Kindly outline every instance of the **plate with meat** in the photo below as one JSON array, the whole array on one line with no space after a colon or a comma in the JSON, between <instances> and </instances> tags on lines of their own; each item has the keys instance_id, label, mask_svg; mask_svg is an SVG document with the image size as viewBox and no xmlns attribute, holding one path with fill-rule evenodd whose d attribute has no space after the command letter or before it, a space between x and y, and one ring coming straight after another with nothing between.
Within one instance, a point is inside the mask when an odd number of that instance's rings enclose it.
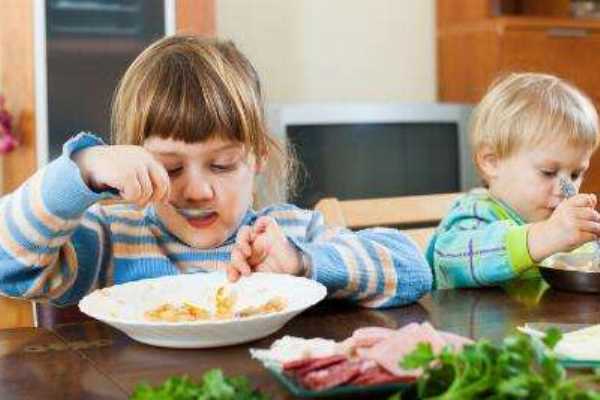
<instances>
[{"instance_id":1,"label":"plate with meat","mask_svg":"<svg viewBox=\"0 0 600 400\"><path fill-rule=\"evenodd\" d=\"M212 272L169 276L126 283L94 291L82 299L78 305L81 311L122 331L133 339L143 343L157 346L179 348L207 348L238 344L264 337L280 329L285 323L304 310L320 301L326 296L327 290L322 284L310 279L283 274L265 273L254 273L234 283L229 283L224 272Z\"/></svg>"},{"instance_id":2,"label":"plate with meat","mask_svg":"<svg viewBox=\"0 0 600 400\"><path fill-rule=\"evenodd\" d=\"M292 393L298 397L323 397L353 395L360 395L364 396L394 392L404 392L412 388L422 371L403 369L400 364L404 356L412 352L420 342L429 342L435 352L440 351L447 346L460 349L472 340L450 333L436 330L428 323L411 323L399 329L376 327L366 327L357 329L352 336L341 342L320 338L308 339L286 336L274 342L269 349L250 349L252 357L258 360Z\"/></svg>"}]
</instances>

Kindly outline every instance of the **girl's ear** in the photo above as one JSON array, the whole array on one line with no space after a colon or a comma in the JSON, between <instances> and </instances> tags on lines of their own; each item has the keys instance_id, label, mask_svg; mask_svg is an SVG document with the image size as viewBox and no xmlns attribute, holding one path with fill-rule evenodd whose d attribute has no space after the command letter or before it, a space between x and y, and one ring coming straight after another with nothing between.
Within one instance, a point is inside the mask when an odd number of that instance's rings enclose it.
<instances>
[{"instance_id":1,"label":"girl's ear","mask_svg":"<svg viewBox=\"0 0 600 400\"><path fill-rule=\"evenodd\" d=\"M259 157L260 156L255 157L254 169L254 173L257 174L261 174L265 169L265 168L267 161L267 157L268 156L264 155Z\"/></svg>"},{"instance_id":2,"label":"girl's ear","mask_svg":"<svg viewBox=\"0 0 600 400\"><path fill-rule=\"evenodd\" d=\"M488 182L493 179L498 175L499 158L495 151L489 146L483 145L476 154L476 161L477 165L484 176L484 179Z\"/></svg>"}]
</instances>

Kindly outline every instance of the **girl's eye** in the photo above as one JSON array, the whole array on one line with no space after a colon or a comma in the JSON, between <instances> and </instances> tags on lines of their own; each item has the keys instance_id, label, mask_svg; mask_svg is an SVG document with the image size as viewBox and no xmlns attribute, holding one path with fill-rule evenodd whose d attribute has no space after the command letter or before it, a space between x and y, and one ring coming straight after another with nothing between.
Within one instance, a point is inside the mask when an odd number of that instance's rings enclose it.
<instances>
[{"instance_id":1,"label":"girl's eye","mask_svg":"<svg viewBox=\"0 0 600 400\"><path fill-rule=\"evenodd\" d=\"M582 173L580 172L575 172L571 174L571 178L573 181L577 180L581 177Z\"/></svg>"},{"instance_id":2,"label":"girl's eye","mask_svg":"<svg viewBox=\"0 0 600 400\"><path fill-rule=\"evenodd\" d=\"M548 177L554 177L556 175L556 171L548 170L541 170L542 175Z\"/></svg>"},{"instance_id":3,"label":"girl's eye","mask_svg":"<svg viewBox=\"0 0 600 400\"><path fill-rule=\"evenodd\" d=\"M173 177L178 175L183 171L183 167L173 167L175 168L171 168L167 169L167 172L170 177Z\"/></svg>"},{"instance_id":4,"label":"girl's eye","mask_svg":"<svg viewBox=\"0 0 600 400\"><path fill-rule=\"evenodd\" d=\"M235 164L211 164L211 169L212 169L217 172L225 172L233 170L235 168Z\"/></svg>"}]
</instances>

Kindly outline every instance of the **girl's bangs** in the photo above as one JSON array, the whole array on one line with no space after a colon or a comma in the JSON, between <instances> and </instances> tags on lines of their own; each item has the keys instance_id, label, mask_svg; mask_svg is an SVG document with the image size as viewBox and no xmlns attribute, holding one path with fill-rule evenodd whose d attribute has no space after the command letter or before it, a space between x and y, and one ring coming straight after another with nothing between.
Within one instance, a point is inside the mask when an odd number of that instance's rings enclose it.
<instances>
[{"instance_id":1,"label":"girl's bangs","mask_svg":"<svg viewBox=\"0 0 600 400\"><path fill-rule=\"evenodd\" d=\"M157 136L166 139L180 140L189 143L202 142L212 138L218 138L245 143L241 116L228 100L227 95L217 88L216 82L203 82L202 86L194 73L180 73L178 74L165 74L164 80L158 79L157 87L151 99L143 128L143 137Z\"/></svg>"}]
</instances>

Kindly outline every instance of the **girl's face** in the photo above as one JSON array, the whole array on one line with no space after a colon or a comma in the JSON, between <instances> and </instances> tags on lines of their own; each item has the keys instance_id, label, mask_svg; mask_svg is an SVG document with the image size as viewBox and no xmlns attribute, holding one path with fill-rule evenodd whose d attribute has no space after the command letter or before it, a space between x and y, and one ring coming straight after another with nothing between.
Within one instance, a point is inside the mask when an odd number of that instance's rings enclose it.
<instances>
[{"instance_id":1,"label":"girl's face","mask_svg":"<svg viewBox=\"0 0 600 400\"><path fill-rule=\"evenodd\" d=\"M585 172L589 166L592 150L584 146L576 146L555 141L548 141L533 149L520 149L507 158L495 160L487 172L490 193L495 197L505 202L521 215L526 222L535 222L547 219L558 205L564 198L561 192L559 182L561 177L565 178L574 185L578 192Z\"/></svg>"},{"instance_id":2,"label":"girl's face","mask_svg":"<svg viewBox=\"0 0 600 400\"><path fill-rule=\"evenodd\" d=\"M236 231L243 217L251 205L254 185L254 178L257 172L257 163L254 156L249 156L242 144L215 138L201 143L187 144L182 141L152 137L145 141L144 148L151 152L157 160L163 164L170 177L170 189L169 204L155 204L158 216L170 231L181 240L191 246L204 249L217 247Z\"/></svg>"}]
</instances>

